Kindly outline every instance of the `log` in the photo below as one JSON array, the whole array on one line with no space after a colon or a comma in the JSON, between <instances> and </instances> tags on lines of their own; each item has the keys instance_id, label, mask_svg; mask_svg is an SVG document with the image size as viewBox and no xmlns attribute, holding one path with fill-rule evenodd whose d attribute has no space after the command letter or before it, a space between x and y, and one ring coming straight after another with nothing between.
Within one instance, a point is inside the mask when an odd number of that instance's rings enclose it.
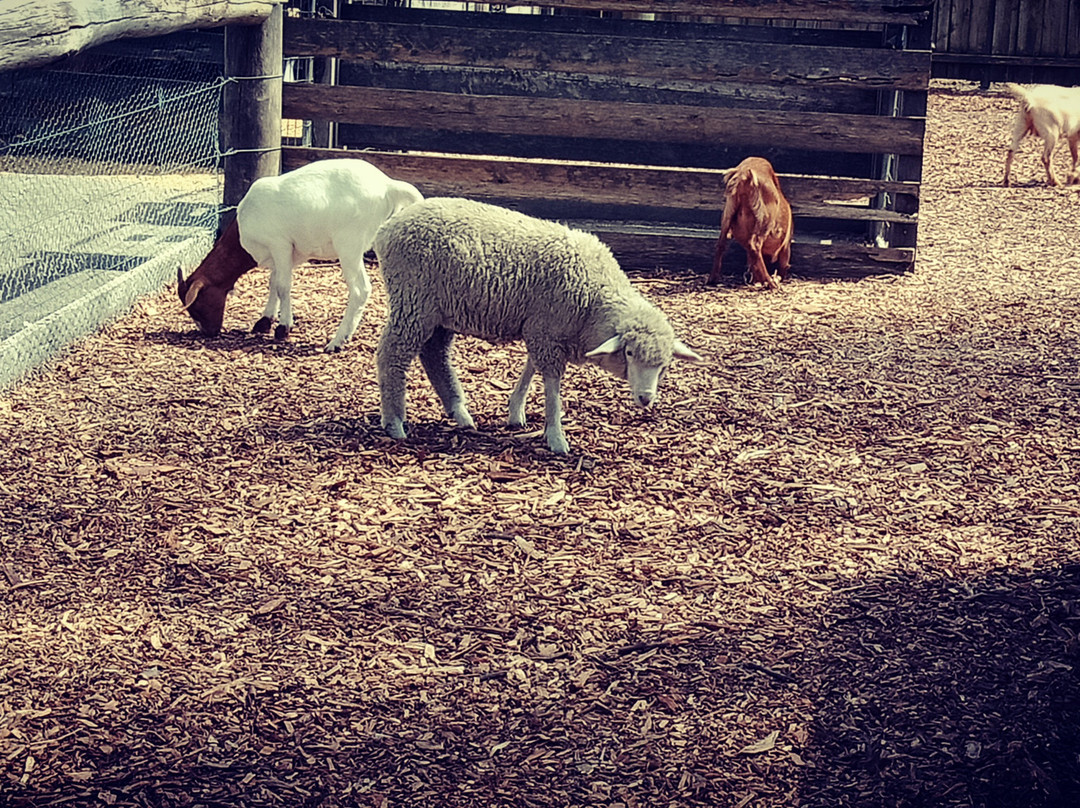
<instances>
[{"instance_id":1,"label":"log","mask_svg":"<svg viewBox=\"0 0 1080 808\"><path fill-rule=\"evenodd\" d=\"M96 45L123 38L156 36L187 29L210 27L226 24L254 24L262 22L282 0L94 0L90 2L66 2L31 0L8 0L0 11L0 70L36 67Z\"/></svg>"}]
</instances>

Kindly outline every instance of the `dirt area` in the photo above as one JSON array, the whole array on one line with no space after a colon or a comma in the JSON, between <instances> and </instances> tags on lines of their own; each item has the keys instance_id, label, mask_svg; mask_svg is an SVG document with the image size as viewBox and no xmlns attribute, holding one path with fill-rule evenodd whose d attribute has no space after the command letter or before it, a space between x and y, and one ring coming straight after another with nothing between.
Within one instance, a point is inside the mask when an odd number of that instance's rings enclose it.
<instances>
[{"instance_id":1,"label":"dirt area","mask_svg":"<svg viewBox=\"0 0 1080 808\"><path fill-rule=\"evenodd\" d=\"M246 275L231 301L222 338L198 339L171 292L149 299L0 400L0 803L11 806L554 806L770 808L797 806L1074 806L1080 804L1080 317L1079 189L1044 188L1037 142L1029 140L1015 166L1017 188L1000 185L1014 101L955 85L931 94L918 270L908 276L839 281L794 278L779 295L734 285L713 289L676 268L636 279L708 362L672 368L657 410L634 409L621 382L591 368L572 368L563 386L571 456L555 457L543 446L539 389L529 405L532 432L505 427L506 398L524 359L522 349L460 339L457 354L478 430L448 425L417 364L410 378L411 438L398 444L380 435L373 354L385 309L380 281L356 339L341 355L322 354L345 304L337 268L308 266L295 279L299 326L288 344L248 334L264 303L265 273Z\"/></svg>"}]
</instances>

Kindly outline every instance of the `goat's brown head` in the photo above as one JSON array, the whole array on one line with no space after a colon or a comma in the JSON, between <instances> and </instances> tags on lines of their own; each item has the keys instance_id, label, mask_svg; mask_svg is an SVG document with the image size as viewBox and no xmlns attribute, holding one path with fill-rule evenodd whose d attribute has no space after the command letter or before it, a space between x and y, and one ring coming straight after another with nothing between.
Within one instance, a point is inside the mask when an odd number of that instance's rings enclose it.
<instances>
[{"instance_id":1,"label":"goat's brown head","mask_svg":"<svg viewBox=\"0 0 1080 808\"><path fill-rule=\"evenodd\" d=\"M183 307L193 318L201 332L209 336L217 336L221 331L228 290L213 285L197 272L187 280L183 279L182 271L178 266L178 294Z\"/></svg>"}]
</instances>

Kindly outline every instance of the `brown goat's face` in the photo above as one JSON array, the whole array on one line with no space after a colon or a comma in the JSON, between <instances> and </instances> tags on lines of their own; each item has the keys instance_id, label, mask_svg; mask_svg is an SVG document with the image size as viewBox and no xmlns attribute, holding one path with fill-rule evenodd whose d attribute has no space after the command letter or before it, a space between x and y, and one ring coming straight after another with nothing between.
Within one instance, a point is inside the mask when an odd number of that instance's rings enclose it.
<instances>
[{"instance_id":1,"label":"brown goat's face","mask_svg":"<svg viewBox=\"0 0 1080 808\"><path fill-rule=\"evenodd\" d=\"M204 285L199 291L194 301L186 308L202 333L208 336L217 336L221 331L227 295L227 291L222 289ZM178 284L178 295L183 304L186 299L190 282L181 280Z\"/></svg>"}]
</instances>

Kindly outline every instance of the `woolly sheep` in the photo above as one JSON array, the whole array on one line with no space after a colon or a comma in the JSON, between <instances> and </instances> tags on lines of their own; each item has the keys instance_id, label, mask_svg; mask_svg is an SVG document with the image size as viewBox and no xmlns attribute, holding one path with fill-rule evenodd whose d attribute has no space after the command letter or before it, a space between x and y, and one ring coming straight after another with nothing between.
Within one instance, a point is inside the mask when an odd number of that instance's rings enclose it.
<instances>
[{"instance_id":1,"label":"woolly sheep","mask_svg":"<svg viewBox=\"0 0 1080 808\"><path fill-rule=\"evenodd\" d=\"M269 331L275 316L279 318L274 337L284 340L294 323L290 293L294 266L310 259L339 259L348 291L348 304L339 328L325 350L334 353L354 334L372 288L364 264L364 254L371 247L376 230L387 218L424 197L411 184L390 178L372 164L360 159L341 158L316 161L279 176L256 179L238 205L235 225L225 230L215 247L186 281L178 275L178 294L204 334L216 335L221 327L226 296L240 276L257 264L271 269L268 299L263 314L252 330L261 334Z\"/></svg>"},{"instance_id":2,"label":"woolly sheep","mask_svg":"<svg viewBox=\"0 0 1080 808\"><path fill-rule=\"evenodd\" d=\"M460 426L475 426L449 355L455 333L476 336L495 343L523 339L528 352L527 365L509 400L509 424L517 428L525 424L525 401L532 376L537 369L544 380L546 441L552 451L563 455L570 450L561 423L560 383L567 363L593 362L629 383L632 399L645 408L656 403L658 384L673 358L698 361L702 358L676 338L668 319L633 287L606 246L593 235L488 204L457 198L433 198L413 205L384 224L375 236L375 249L387 289L389 313L376 354L383 426L390 437L404 438L406 369L417 354L448 415Z\"/></svg>"}]
</instances>

